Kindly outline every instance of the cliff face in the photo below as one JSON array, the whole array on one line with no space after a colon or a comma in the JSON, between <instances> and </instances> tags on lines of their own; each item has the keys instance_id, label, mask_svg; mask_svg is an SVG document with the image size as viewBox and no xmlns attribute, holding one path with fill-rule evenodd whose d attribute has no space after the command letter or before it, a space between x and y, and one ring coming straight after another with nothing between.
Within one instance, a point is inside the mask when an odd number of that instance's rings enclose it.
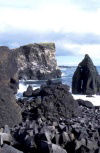
<instances>
[{"instance_id":1,"label":"cliff face","mask_svg":"<svg viewBox=\"0 0 100 153\"><path fill-rule=\"evenodd\" d=\"M19 106L17 105L16 100L14 94L17 90L17 84L18 86L17 79L17 64L15 59L15 55L10 51L8 47L2 46L0 48L0 128L7 124L8 125L11 127L21 122L21 110Z\"/></svg>"},{"instance_id":2,"label":"cliff face","mask_svg":"<svg viewBox=\"0 0 100 153\"><path fill-rule=\"evenodd\" d=\"M55 57L55 44L53 43L42 43L38 44L34 43L36 44L31 44L23 46L19 47L21 48L14 49L15 54L18 67L18 73L19 79L39 79L37 80L48 79L57 78L61 77L61 72L57 66L57 63Z\"/></svg>"},{"instance_id":3,"label":"cliff face","mask_svg":"<svg viewBox=\"0 0 100 153\"><path fill-rule=\"evenodd\" d=\"M15 93L17 92L18 82L17 69L17 65L15 56L13 52L11 52L9 48L5 46L0 46L0 86L6 86L4 85L11 87L9 88L13 89L14 94Z\"/></svg>"}]
</instances>

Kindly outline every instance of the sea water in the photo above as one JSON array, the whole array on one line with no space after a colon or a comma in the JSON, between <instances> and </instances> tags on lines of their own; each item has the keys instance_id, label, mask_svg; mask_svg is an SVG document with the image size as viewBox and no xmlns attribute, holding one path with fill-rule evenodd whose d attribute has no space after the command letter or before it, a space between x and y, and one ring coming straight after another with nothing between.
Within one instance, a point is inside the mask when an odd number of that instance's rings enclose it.
<instances>
[{"instance_id":1,"label":"sea water","mask_svg":"<svg viewBox=\"0 0 100 153\"><path fill-rule=\"evenodd\" d=\"M20 98L21 97L22 99L23 92L26 91L27 87L30 85L32 86L33 90L37 89L38 88L43 84L46 84L46 80L38 80L40 81L36 80L28 80L24 81L26 80L22 80L20 81L19 82L19 88L17 93L16 98ZM59 68L61 69L62 75L61 79L58 80L61 80L63 84L65 84L69 85L70 89L70 93L71 92L72 82L72 78L74 73L76 69L76 67L61 67L63 68ZM86 97L86 95L76 95L72 94L75 100L76 99L81 99L91 101L95 106L99 106L100 104L100 96L98 95L93 95L93 97ZM97 67L97 69L100 75L100 67Z\"/></svg>"}]
</instances>

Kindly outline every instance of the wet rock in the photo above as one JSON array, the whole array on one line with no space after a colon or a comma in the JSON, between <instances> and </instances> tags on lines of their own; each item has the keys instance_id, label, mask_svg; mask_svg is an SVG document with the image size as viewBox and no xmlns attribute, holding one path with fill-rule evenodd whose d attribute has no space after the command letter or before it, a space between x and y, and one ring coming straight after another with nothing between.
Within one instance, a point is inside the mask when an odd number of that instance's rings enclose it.
<instances>
[{"instance_id":1,"label":"wet rock","mask_svg":"<svg viewBox=\"0 0 100 153\"><path fill-rule=\"evenodd\" d=\"M88 101L85 101L81 99L78 99L77 101L79 105L84 106L88 108L93 108L94 107L92 103Z\"/></svg>"},{"instance_id":2,"label":"wet rock","mask_svg":"<svg viewBox=\"0 0 100 153\"><path fill-rule=\"evenodd\" d=\"M77 94L88 94L86 95L100 94L100 77L96 69L96 68L93 63L89 56L89 55L86 54L85 57L81 63L80 62L73 76L72 81L72 93Z\"/></svg>"},{"instance_id":3,"label":"wet rock","mask_svg":"<svg viewBox=\"0 0 100 153\"><path fill-rule=\"evenodd\" d=\"M61 84L55 84L42 86L39 90L38 88L38 92L33 91L34 94L35 92L35 97L33 93L33 95L34 99L33 104L34 105L30 106L30 110L28 110L28 109L23 112L23 116L25 117L30 116L30 118L37 118L43 116L46 118L50 119L52 121L56 121L60 119L61 117L64 118L75 116L76 116L81 113L80 112L78 108L78 104L77 101L74 100L72 96L69 92L69 87L60 83Z\"/></svg>"},{"instance_id":4,"label":"wet rock","mask_svg":"<svg viewBox=\"0 0 100 153\"><path fill-rule=\"evenodd\" d=\"M24 97L32 97L33 91L32 86L28 86L27 91L26 90L23 94Z\"/></svg>"}]
</instances>

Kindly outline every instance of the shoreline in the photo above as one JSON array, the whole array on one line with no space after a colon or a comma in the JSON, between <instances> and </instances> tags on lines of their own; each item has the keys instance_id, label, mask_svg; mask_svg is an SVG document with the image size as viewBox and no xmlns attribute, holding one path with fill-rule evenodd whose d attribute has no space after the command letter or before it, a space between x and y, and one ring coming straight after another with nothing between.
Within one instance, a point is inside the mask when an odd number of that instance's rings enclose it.
<instances>
[{"instance_id":1,"label":"shoreline","mask_svg":"<svg viewBox=\"0 0 100 153\"><path fill-rule=\"evenodd\" d=\"M35 80L37 81L33 80L31 80L31 83L30 80L26 81L28 80L24 81L20 81L19 86L19 87L18 91L16 95L16 99L20 98L22 97L17 97L19 96L17 95L22 96L23 92L26 91L28 86L31 85L33 88L33 90L40 88L41 84L38 83L40 82L44 82L45 84L45 80L39 81ZM92 97L87 97L87 95L82 95L78 94L74 95L76 94L72 94L71 89L70 87L70 91L72 95L75 100L80 99L87 101L93 102L91 103L95 106L100 106L100 95L92 95ZM26 82L30 83L29 84L25 83ZM34 84L30 84L33 82L34 82Z\"/></svg>"}]
</instances>

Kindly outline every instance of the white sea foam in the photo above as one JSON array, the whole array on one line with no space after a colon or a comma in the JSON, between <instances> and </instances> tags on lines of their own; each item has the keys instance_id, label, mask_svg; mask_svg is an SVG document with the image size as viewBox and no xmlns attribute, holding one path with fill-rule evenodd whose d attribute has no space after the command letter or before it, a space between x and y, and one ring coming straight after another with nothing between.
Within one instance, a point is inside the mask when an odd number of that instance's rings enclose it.
<instances>
[{"instance_id":1,"label":"white sea foam","mask_svg":"<svg viewBox=\"0 0 100 153\"><path fill-rule=\"evenodd\" d=\"M26 91L28 86L31 85L33 89L34 90L40 87L35 84L34 83L34 87L32 84L25 84L25 81L19 81L19 88L16 95L17 100L18 98L22 98L23 96L23 92Z\"/></svg>"},{"instance_id":2,"label":"white sea foam","mask_svg":"<svg viewBox=\"0 0 100 153\"><path fill-rule=\"evenodd\" d=\"M18 93L22 93L22 92L26 91L26 90L28 86L29 85L25 85L24 83L19 83L19 86Z\"/></svg>"},{"instance_id":3,"label":"white sea foam","mask_svg":"<svg viewBox=\"0 0 100 153\"><path fill-rule=\"evenodd\" d=\"M64 77L66 76L66 73L64 72L62 72L61 76Z\"/></svg>"},{"instance_id":4,"label":"white sea foam","mask_svg":"<svg viewBox=\"0 0 100 153\"><path fill-rule=\"evenodd\" d=\"M93 97L86 97L86 95L76 95L72 94L75 100L79 99L86 100L87 100L93 103L94 106L100 106L100 96L98 95L93 95Z\"/></svg>"},{"instance_id":5,"label":"white sea foam","mask_svg":"<svg viewBox=\"0 0 100 153\"><path fill-rule=\"evenodd\" d=\"M93 97L86 97L86 95L76 95L72 94L72 95L75 100L80 99L87 100L93 103L93 105L98 106L100 106L100 96L98 95L93 95ZM29 84L25 84L24 80L23 82L22 80L19 84L19 88L17 93L16 98L23 97L23 92L27 90L27 88L29 85ZM33 90L34 90L40 87L39 83L38 85L36 84L30 84L32 86ZM71 89L70 87L70 91L71 93Z\"/></svg>"}]
</instances>

